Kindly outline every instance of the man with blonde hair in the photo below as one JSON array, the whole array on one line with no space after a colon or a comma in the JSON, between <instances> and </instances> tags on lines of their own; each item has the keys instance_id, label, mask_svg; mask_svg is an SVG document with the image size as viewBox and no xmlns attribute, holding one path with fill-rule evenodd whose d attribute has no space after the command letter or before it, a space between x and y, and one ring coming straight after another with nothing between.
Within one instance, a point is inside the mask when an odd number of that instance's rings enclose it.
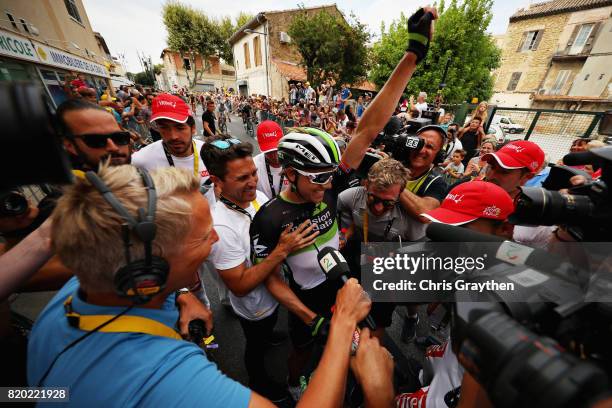
<instances>
[{"instance_id":1,"label":"man with blonde hair","mask_svg":"<svg viewBox=\"0 0 612 408\"><path fill-rule=\"evenodd\" d=\"M131 166L103 167L96 174L92 172L65 191L54 212L51 239L53 248L75 275L55 296L40 315L32 331L28 348L28 381L30 385L62 387L69 389L66 401L75 406L154 406L273 407L271 403L242 385L224 376L195 344L184 341L175 329L178 313L175 303L175 290L194 283L198 266L205 260L218 237L213 227L208 201L199 193L199 178L189 171L173 168L162 169L150 175ZM365 318L369 310L369 301L355 280L351 280L339 291L326 349L301 403L308 406L330 404L341 405L349 363L349 350L357 323ZM354 370L364 372L367 363L383 381L372 382L367 375L361 379L365 395L390 405L392 397L391 361L385 349L370 341L366 331L362 341L376 356L374 365L368 360L356 361Z\"/></svg>"},{"instance_id":2,"label":"man with blonde hair","mask_svg":"<svg viewBox=\"0 0 612 408\"><path fill-rule=\"evenodd\" d=\"M337 210L340 215L341 223L341 230L345 232L347 244L343 251L354 274L359 274L360 242L401 242L414 241L420 239L424 236L424 225L406 212L398 200L409 178L410 172L398 161L387 157L375 163L369 170L365 186L350 188L339 194ZM390 326L392 322L392 314L396 305L392 303L379 303L372 306L372 315L379 329L376 334L381 336L384 328Z\"/></svg>"}]
</instances>

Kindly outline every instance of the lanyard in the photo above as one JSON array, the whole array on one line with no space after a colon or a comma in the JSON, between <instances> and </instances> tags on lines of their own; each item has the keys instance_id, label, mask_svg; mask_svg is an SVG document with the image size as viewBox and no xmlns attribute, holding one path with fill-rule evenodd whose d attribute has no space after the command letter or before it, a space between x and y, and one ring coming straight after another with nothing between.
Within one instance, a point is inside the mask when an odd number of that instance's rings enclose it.
<instances>
[{"instance_id":1,"label":"lanyard","mask_svg":"<svg viewBox=\"0 0 612 408\"><path fill-rule=\"evenodd\" d=\"M363 227L364 239L364 243L368 243L369 218L368 212L366 208L362 213L363 219ZM396 218L397 217L392 217L388 222L384 230L383 238L383 242L386 242L386 239L389 232Z\"/></svg>"},{"instance_id":2,"label":"lanyard","mask_svg":"<svg viewBox=\"0 0 612 408\"><path fill-rule=\"evenodd\" d=\"M283 182L284 174L281 174L280 179L278 190L278 192L275 191L273 184L273 178L268 161L264 157L266 168L267 175L270 188L271 189L272 197L274 197L279 194L280 194L282 188Z\"/></svg>"},{"instance_id":3,"label":"lanyard","mask_svg":"<svg viewBox=\"0 0 612 408\"><path fill-rule=\"evenodd\" d=\"M179 333L164 324L152 319L139 316L123 315L96 331L116 333L120 332L127 333L142 333L181 340L183 340ZM74 327L84 331L91 331L105 322L113 318L113 315L82 315L76 312L72 308L72 296L69 296L64 303L65 315L68 319L69 324Z\"/></svg>"},{"instance_id":4,"label":"lanyard","mask_svg":"<svg viewBox=\"0 0 612 408\"><path fill-rule=\"evenodd\" d=\"M199 156L196 147L195 141L192 140L193 152L194 158L194 162L193 166L194 176L198 177L199 169ZM167 148L166 144L162 142L163 149L167 159L168 163L171 167L175 167L174 162L170 153Z\"/></svg>"},{"instance_id":5,"label":"lanyard","mask_svg":"<svg viewBox=\"0 0 612 408\"><path fill-rule=\"evenodd\" d=\"M252 221L252 217L251 214L244 209L222 196L220 196L219 200L229 208L240 213L245 215L248 216L250 221ZM259 210L260 206L256 199L251 202L251 203L254 207L256 212Z\"/></svg>"},{"instance_id":6,"label":"lanyard","mask_svg":"<svg viewBox=\"0 0 612 408\"><path fill-rule=\"evenodd\" d=\"M427 178L431 171L431 169L424 174L422 176L415 180L409 181L406 186L406 190L407 189L412 192L412 193L417 194L417 193Z\"/></svg>"}]
</instances>

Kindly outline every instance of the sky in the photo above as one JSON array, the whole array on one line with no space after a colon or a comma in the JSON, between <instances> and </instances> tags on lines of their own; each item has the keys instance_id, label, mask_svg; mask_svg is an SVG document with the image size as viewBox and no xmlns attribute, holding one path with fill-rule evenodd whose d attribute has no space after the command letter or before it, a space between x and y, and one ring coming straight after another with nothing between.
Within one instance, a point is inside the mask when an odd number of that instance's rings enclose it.
<instances>
[{"instance_id":1,"label":"sky","mask_svg":"<svg viewBox=\"0 0 612 408\"><path fill-rule=\"evenodd\" d=\"M166 0L83 0L92 28L102 34L113 56L124 57L126 69L132 72L141 72L142 68L139 62L138 53L150 56L154 63L160 63L160 55L166 44L166 32L161 16L162 6ZM432 4L432 0L335 0L340 10L348 16L352 11L360 21L367 24L372 34L380 35L380 24L384 21L387 26L394 19L398 18L401 11L408 15L422 5ZM334 0L230 0L223 1L215 0L181 0L183 4L188 4L203 11L211 17L236 16L241 10L254 15L261 11L282 10L296 8L298 3L302 3L307 7L334 3ZM494 34L502 34L506 32L509 17L517 10L528 5L531 0L494 0L493 18L488 31Z\"/></svg>"}]
</instances>

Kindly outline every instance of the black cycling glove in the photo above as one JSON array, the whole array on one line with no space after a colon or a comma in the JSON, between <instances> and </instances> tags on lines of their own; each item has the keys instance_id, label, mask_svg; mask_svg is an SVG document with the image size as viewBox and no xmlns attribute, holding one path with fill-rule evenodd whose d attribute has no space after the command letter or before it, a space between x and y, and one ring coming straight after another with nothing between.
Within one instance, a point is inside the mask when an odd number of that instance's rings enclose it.
<instances>
[{"instance_id":1,"label":"black cycling glove","mask_svg":"<svg viewBox=\"0 0 612 408\"><path fill-rule=\"evenodd\" d=\"M420 8L417 12L412 15L408 20L408 45L406 51L414 53L417 58L416 62L417 64L425 58L429 47L431 32L432 21L434 20L434 15L430 12L425 13L424 9Z\"/></svg>"}]
</instances>

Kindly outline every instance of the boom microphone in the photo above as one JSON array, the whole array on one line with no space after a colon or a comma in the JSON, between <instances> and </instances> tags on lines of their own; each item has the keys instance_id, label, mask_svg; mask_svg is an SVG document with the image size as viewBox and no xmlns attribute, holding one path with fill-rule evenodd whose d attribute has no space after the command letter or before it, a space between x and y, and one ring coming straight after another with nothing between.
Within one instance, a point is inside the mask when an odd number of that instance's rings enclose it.
<instances>
[{"instance_id":1,"label":"boom microphone","mask_svg":"<svg viewBox=\"0 0 612 408\"><path fill-rule=\"evenodd\" d=\"M350 269L348 263L338 250L329 247L325 247L319 251L317 258L321 268L326 275L327 279L333 280L340 279L345 283L349 280L347 276L350 272ZM372 317L368 314L363 322L373 331L376 330L376 325Z\"/></svg>"}]
</instances>

